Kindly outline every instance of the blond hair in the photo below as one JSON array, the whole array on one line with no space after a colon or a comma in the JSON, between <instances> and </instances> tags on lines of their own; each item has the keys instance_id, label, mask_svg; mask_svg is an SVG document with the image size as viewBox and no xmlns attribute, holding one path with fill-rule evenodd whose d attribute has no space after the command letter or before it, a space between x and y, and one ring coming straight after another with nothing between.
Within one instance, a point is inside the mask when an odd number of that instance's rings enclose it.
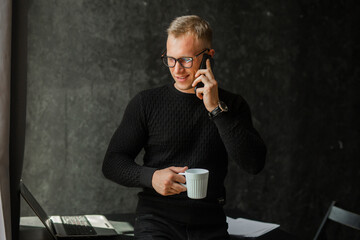
<instances>
[{"instance_id":1,"label":"blond hair","mask_svg":"<svg viewBox=\"0 0 360 240\"><path fill-rule=\"evenodd\" d=\"M209 23L203 19L198 16L194 15L189 15L187 16L183 16L175 18L171 23L168 29L167 30L168 35L172 35L176 38L183 35L189 34L194 35L197 39L202 40L211 47L212 41L212 30Z\"/></svg>"}]
</instances>

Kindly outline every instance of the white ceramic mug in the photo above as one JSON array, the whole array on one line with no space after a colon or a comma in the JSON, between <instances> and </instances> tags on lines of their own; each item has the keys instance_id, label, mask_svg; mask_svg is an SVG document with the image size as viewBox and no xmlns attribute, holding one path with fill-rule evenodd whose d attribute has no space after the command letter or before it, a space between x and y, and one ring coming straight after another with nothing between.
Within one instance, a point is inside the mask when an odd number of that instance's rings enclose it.
<instances>
[{"instance_id":1,"label":"white ceramic mug","mask_svg":"<svg viewBox=\"0 0 360 240\"><path fill-rule=\"evenodd\" d=\"M208 179L209 175L209 171L205 169L195 168L191 169L189 169L184 172L186 173L179 173L180 175L184 175L186 179L186 184L181 184L184 185L187 189L187 194L189 198L194 199L201 199L206 197L207 193Z\"/></svg>"}]
</instances>

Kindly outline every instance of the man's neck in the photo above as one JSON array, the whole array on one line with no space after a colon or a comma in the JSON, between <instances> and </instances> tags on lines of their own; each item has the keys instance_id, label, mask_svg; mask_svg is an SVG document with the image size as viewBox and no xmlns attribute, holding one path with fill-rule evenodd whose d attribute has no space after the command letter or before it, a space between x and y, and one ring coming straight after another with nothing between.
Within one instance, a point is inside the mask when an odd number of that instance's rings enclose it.
<instances>
[{"instance_id":1,"label":"man's neck","mask_svg":"<svg viewBox=\"0 0 360 240\"><path fill-rule=\"evenodd\" d=\"M181 92L191 94L195 94L195 88L182 89L178 88L178 87L175 82L174 85L175 89Z\"/></svg>"}]
</instances>

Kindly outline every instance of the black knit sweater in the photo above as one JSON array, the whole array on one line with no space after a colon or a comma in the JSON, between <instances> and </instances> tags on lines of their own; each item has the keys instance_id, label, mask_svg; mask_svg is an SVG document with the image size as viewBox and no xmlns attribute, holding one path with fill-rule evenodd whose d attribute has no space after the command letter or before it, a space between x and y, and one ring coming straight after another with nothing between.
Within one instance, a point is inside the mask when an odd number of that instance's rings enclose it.
<instances>
[{"instance_id":1,"label":"black knit sweater","mask_svg":"<svg viewBox=\"0 0 360 240\"><path fill-rule=\"evenodd\" d=\"M171 207L173 203L186 205L192 202L197 205L212 201L225 196L224 180L227 172L228 158L233 159L247 172L256 174L264 167L266 148L257 131L253 128L250 111L247 103L241 96L219 89L219 98L228 105L229 111L220 114L212 120L208 118L208 113L202 101L193 94L182 93L176 89L172 83L161 87L140 92L131 100L126 109L121 123L112 138L107 151L103 165L103 173L107 178L124 186L144 188L144 192L140 194L140 201L156 201L167 205L158 204L164 208ZM186 192L178 195L163 197L152 188L152 176L155 170L169 167L170 166L197 168L204 168L210 170L207 199L201 200L191 200L186 197ZM133 161L143 147L145 151L143 167Z\"/></svg>"}]
</instances>

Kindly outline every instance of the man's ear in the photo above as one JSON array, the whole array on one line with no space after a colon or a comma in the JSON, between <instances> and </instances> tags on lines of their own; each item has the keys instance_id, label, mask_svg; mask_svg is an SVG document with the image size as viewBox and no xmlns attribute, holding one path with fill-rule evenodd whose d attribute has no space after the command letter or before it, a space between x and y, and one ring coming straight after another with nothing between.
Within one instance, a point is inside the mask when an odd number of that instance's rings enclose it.
<instances>
[{"instance_id":1,"label":"man's ear","mask_svg":"<svg viewBox=\"0 0 360 240\"><path fill-rule=\"evenodd\" d=\"M210 49L208 55L211 55L209 56L213 57L215 53L215 50L214 49Z\"/></svg>"}]
</instances>

